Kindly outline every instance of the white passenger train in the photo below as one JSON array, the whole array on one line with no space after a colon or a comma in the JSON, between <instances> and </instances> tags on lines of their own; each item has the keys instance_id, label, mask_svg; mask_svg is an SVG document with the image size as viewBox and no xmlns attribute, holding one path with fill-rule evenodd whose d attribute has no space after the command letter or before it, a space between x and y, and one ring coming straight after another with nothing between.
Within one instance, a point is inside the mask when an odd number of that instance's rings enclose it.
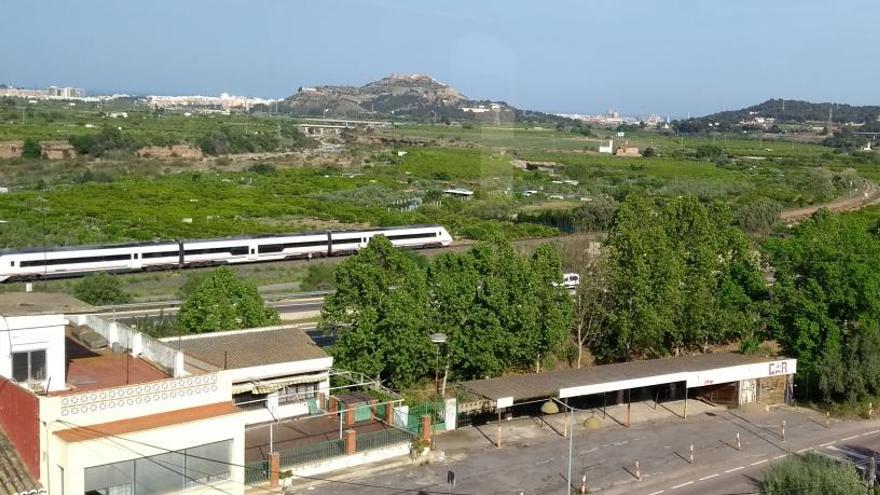
<instances>
[{"instance_id":1,"label":"white passenger train","mask_svg":"<svg viewBox=\"0 0 880 495\"><path fill-rule=\"evenodd\" d=\"M367 246L372 236L383 235L396 247L414 249L449 246L453 239L444 227L437 225L388 228L358 231L341 231L295 235L156 243L116 245L95 247L69 247L50 250L29 250L0 253L0 282L20 280L32 280L41 278L78 276L94 272L120 272L268 261L341 255L354 253Z\"/></svg>"}]
</instances>

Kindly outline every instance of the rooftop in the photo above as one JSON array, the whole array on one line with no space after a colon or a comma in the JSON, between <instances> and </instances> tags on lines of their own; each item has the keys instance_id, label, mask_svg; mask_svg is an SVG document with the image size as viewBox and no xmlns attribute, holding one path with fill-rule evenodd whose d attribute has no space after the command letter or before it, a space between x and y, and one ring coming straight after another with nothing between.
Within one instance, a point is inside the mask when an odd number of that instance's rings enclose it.
<instances>
[{"instance_id":1,"label":"rooftop","mask_svg":"<svg viewBox=\"0 0 880 495\"><path fill-rule=\"evenodd\" d=\"M39 482L35 480L25 465L14 446L5 435L4 431L0 427L0 495L14 495L34 491L41 492L45 492Z\"/></svg>"},{"instance_id":2,"label":"rooftop","mask_svg":"<svg viewBox=\"0 0 880 495\"><path fill-rule=\"evenodd\" d=\"M86 427L74 427L56 432L57 436L68 443L84 441L111 436L115 436L139 431L176 425L231 414L235 414L242 411L231 402L222 402L185 409L172 411L94 425Z\"/></svg>"},{"instance_id":3,"label":"rooftop","mask_svg":"<svg viewBox=\"0 0 880 495\"><path fill-rule=\"evenodd\" d=\"M28 316L58 314L81 313L92 311L93 306L65 294L61 293L31 292L9 292L0 294L0 315L7 316Z\"/></svg>"},{"instance_id":4,"label":"rooftop","mask_svg":"<svg viewBox=\"0 0 880 495\"><path fill-rule=\"evenodd\" d=\"M605 386L610 390L622 390L628 388L623 382L630 382L636 386L647 386L653 383L638 384L633 381L656 378L657 383L672 383L664 380L664 375L672 375L693 372L700 372L749 364L777 362L777 358L766 358L759 356L728 353L719 353L633 361L551 372L517 375L466 382L462 385L471 392L491 400L496 400L511 397L516 401L557 396L562 389L578 387ZM676 381L683 381L682 377L670 377Z\"/></svg>"},{"instance_id":5,"label":"rooftop","mask_svg":"<svg viewBox=\"0 0 880 495\"><path fill-rule=\"evenodd\" d=\"M170 378L169 374L157 368L144 359L131 357L126 353L114 354L109 349L89 350L68 335L65 342L66 364L66 380L69 390L54 393L50 395L68 395L84 391L117 387L150 382Z\"/></svg>"},{"instance_id":6,"label":"rooftop","mask_svg":"<svg viewBox=\"0 0 880 495\"><path fill-rule=\"evenodd\" d=\"M272 364L325 358L329 356L306 333L304 329L293 327L274 327L265 329L242 330L160 339L168 345L200 360L214 365L220 368L245 368Z\"/></svg>"}]
</instances>

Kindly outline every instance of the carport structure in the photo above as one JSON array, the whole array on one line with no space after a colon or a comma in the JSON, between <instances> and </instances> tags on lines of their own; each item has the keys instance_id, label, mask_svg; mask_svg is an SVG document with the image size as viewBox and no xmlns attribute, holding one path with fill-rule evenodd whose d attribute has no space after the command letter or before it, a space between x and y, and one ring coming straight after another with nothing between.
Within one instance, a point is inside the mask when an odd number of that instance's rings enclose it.
<instances>
[{"instance_id":1,"label":"carport structure","mask_svg":"<svg viewBox=\"0 0 880 495\"><path fill-rule=\"evenodd\" d=\"M684 399L683 417L687 418L687 403L688 395L701 397L735 407L747 403L761 400L767 402L787 402L791 397L791 377L796 371L796 359L775 358L729 353L719 353L634 361L552 372L517 375L466 382L462 384L465 389L492 402L500 417L501 412L516 405L547 399L571 400L601 395L603 399L610 393L624 394L627 405L626 427L630 425L631 394L635 392L643 395L647 390L658 402L659 386L683 391Z\"/></svg>"}]
</instances>

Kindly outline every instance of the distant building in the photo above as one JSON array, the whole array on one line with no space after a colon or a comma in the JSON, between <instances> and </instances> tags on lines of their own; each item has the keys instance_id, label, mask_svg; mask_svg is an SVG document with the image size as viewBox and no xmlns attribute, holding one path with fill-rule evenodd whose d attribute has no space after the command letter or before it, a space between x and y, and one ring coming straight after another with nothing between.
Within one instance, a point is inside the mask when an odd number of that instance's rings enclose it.
<instances>
[{"instance_id":1,"label":"distant building","mask_svg":"<svg viewBox=\"0 0 880 495\"><path fill-rule=\"evenodd\" d=\"M443 191L444 195L456 197L463 199L470 199L474 196L474 192L470 190L458 188L451 189L447 189Z\"/></svg>"},{"instance_id":2,"label":"distant building","mask_svg":"<svg viewBox=\"0 0 880 495\"><path fill-rule=\"evenodd\" d=\"M599 145L599 152L601 153L612 154L614 150L613 145L613 140L609 140L607 146L603 145Z\"/></svg>"},{"instance_id":3,"label":"distant building","mask_svg":"<svg viewBox=\"0 0 880 495\"><path fill-rule=\"evenodd\" d=\"M640 153L639 148L633 146L625 145L626 146L621 146L616 149L615 155L619 157L641 157Z\"/></svg>"},{"instance_id":4,"label":"distant building","mask_svg":"<svg viewBox=\"0 0 880 495\"><path fill-rule=\"evenodd\" d=\"M0 143L0 159L12 159L21 157L23 150L23 141L5 141Z\"/></svg>"},{"instance_id":5,"label":"distant building","mask_svg":"<svg viewBox=\"0 0 880 495\"><path fill-rule=\"evenodd\" d=\"M40 141L42 159L56 160L76 157L76 149L67 141Z\"/></svg>"}]
</instances>

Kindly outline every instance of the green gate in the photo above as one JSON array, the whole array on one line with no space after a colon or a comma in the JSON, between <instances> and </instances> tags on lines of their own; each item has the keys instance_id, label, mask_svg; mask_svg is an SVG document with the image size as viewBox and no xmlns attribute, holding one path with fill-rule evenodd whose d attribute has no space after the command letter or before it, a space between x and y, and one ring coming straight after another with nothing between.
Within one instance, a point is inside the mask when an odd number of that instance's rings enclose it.
<instances>
[{"instance_id":1,"label":"green gate","mask_svg":"<svg viewBox=\"0 0 880 495\"><path fill-rule=\"evenodd\" d=\"M355 422L359 422L368 421L372 418L372 408L370 403L359 403L355 409L355 413L354 418Z\"/></svg>"},{"instance_id":2,"label":"green gate","mask_svg":"<svg viewBox=\"0 0 880 495\"><path fill-rule=\"evenodd\" d=\"M437 403L426 403L416 406L410 408L408 414L407 429L414 434L421 434L422 426L422 417L426 415L431 416L432 429L435 431L441 431L445 430L445 404L441 402Z\"/></svg>"}]
</instances>

